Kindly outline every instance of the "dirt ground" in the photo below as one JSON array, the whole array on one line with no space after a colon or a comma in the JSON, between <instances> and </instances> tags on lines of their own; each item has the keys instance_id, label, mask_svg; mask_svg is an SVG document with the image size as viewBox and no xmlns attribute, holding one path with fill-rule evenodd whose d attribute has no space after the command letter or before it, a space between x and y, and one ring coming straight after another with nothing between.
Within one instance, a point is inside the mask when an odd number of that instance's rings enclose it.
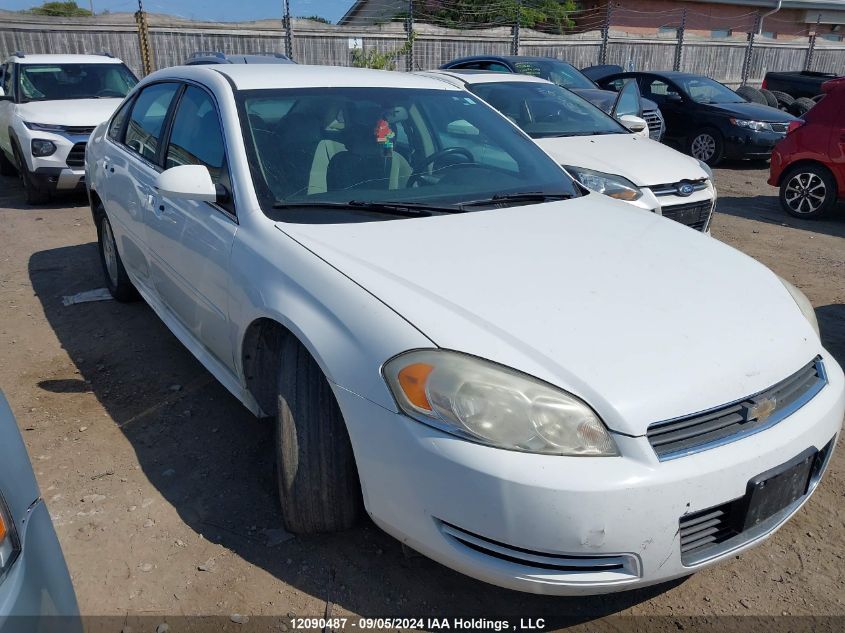
<instances>
[{"instance_id":1,"label":"dirt ground","mask_svg":"<svg viewBox=\"0 0 845 633\"><path fill-rule=\"evenodd\" d=\"M763 546L685 580L666 586L596 598L547 598L520 594L482 584L421 557L405 557L399 544L369 523L344 534L278 541L281 519L275 494L270 426L253 418L200 365L143 303L121 304L111 301L64 306L61 297L103 286L93 227L84 198L67 198L47 207L27 208L16 180L0 177L0 384L15 412L64 550L83 614L172 616L197 614L220 615L229 623L232 614L297 616L510 616L568 618L577 623L618 615L668 616L651 630L684 629L683 616L756 615L845 615L845 459L841 445L817 494L798 515ZM712 230L714 237L745 251L803 290L816 307L826 347L845 364L845 209L827 222L793 221L779 209L775 190L766 184L767 165L737 164L716 171L720 199ZM612 617L602 620L609 630L621 630Z\"/></svg>"}]
</instances>

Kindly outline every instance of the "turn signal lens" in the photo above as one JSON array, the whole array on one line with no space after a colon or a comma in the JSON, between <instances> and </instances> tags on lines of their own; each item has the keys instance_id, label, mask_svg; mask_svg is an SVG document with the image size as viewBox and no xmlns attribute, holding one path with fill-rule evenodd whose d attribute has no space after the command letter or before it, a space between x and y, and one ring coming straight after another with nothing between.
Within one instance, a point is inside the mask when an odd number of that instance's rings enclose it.
<instances>
[{"instance_id":1,"label":"turn signal lens","mask_svg":"<svg viewBox=\"0 0 845 633\"><path fill-rule=\"evenodd\" d=\"M7 533L7 529L2 514L0 514L0 542L4 541L6 537Z\"/></svg>"},{"instance_id":2,"label":"turn signal lens","mask_svg":"<svg viewBox=\"0 0 845 633\"><path fill-rule=\"evenodd\" d=\"M435 368L431 365L423 363L416 363L407 366L400 370L398 374L398 381L401 388L409 403L419 409L430 412L432 408L428 400L426 393L426 383L429 375Z\"/></svg>"},{"instance_id":3,"label":"turn signal lens","mask_svg":"<svg viewBox=\"0 0 845 633\"><path fill-rule=\"evenodd\" d=\"M19 543L16 537L14 525L12 521L7 508L0 494L0 583L2 583L4 578L19 554Z\"/></svg>"},{"instance_id":4,"label":"turn signal lens","mask_svg":"<svg viewBox=\"0 0 845 633\"><path fill-rule=\"evenodd\" d=\"M805 121L798 119L799 120L790 121L788 125L787 134L789 134L800 128L800 127L804 125Z\"/></svg>"}]
</instances>

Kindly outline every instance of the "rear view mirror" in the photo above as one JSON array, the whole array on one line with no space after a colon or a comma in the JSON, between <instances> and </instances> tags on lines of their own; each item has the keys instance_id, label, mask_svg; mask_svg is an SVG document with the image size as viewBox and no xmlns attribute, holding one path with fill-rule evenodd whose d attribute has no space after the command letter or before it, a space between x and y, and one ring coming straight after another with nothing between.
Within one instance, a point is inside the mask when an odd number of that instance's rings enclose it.
<instances>
[{"instance_id":1,"label":"rear view mirror","mask_svg":"<svg viewBox=\"0 0 845 633\"><path fill-rule=\"evenodd\" d=\"M166 170L157 175L155 185L161 195L173 198L210 202L216 202L218 198L218 193L207 168L202 165L181 165Z\"/></svg>"},{"instance_id":2,"label":"rear view mirror","mask_svg":"<svg viewBox=\"0 0 845 633\"><path fill-rule=\"evenodd\" d=\"M668 93L665 98L667 102L674 103L681 103L683 100L681 96L679 94L675 93Z\"/></svg>"},{"instance_id":3,"label":"rear view mirror","mask_svg":"<svg viewBox=\"0 0 845 633\"><path fill-rule=\"evenodd\" d=\"M619 118L619 122L632 132L636 133L641 132L647 128L647 123L644 118L632 115L624 115Z\"/></svg>"},{"instance_id":4,"label":"rear view mirror","mask_svg":"<svg viewBox=\"0 0 845 633\"><path fill-rule=\"evenodd\" d=\"M624 116L629 115L636 117L642 117L642 108L639 88L635 80L629 78L625 83L618 94L611 113L615 118L620 119Z\"/></svg>"},{"instance_id":5,"label":"rear view mirror","mask_svg":"<svg viewBox=\"0 0 845 633\"><path fill-rule=\"evenodd\" d=\"M450 135L467 137L478 136L480 132L478 128L477 128L466 120L457 120L449 123L447 126L447 131Z\"/></svg>"}]
</instances>

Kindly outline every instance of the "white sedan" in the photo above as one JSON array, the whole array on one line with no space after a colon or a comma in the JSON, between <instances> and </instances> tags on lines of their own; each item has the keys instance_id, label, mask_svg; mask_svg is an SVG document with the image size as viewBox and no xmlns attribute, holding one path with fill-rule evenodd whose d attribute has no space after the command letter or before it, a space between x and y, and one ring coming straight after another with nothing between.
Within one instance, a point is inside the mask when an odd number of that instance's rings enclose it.
<instances>
[{"instance_id":1,"label":"white sedan","mask_svg":"<svg viewBox=\"0 0 845 633\"><path fill-rule=\"evenodd\" d=\"M577 94L546 80L528 75L470 71L439 70L420 73L454 83L468 90L499 110L522 129L587 188L627 202L636 207L654 212L701 231L708 231L716 197L712 171L707 164L649 138L646 122L639 117L623 116L617 121ZM623 89L635 91L629 96L637 103L639 94L636 82L632 82ZM621 123L638 125L636 129L626 129ZM645 138L640 132L646 130Z\"/></svg>"},{"instance_id":2,"label":"white sedan","mask_svg":"<svg viewBox=\"0 0 845 633\"><path fill-rule=\"evenodd\" d=\"M423 554L466 574L504 587L547 594L600 593L651 584L686 575L762 541L799 508L816 487L833 450L845 407L843 372L820 342L812 308L804 296L754 260L706 236L581 187L520 130L474 95L435 79L391 72L298 66L235 66L166 68L143 79L110 121L97 128L87 149L87 180L107 283L117 300L142 296L182 342L252 413L275 420L279 489L286 528L301 534L349 528L364 507L381 528Z\"/></svg>"}]
</instances>

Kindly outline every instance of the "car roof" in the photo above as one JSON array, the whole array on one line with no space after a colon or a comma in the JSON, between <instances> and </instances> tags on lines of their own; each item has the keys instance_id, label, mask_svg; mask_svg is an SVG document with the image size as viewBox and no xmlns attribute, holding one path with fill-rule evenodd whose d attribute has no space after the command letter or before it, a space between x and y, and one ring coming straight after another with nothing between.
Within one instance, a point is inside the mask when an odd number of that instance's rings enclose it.
<instances>
[{"instance_id":1,"label":"car roof","mask_svg":"<svg viewBox=\"0 0 845 633\"><path fill-rule=\"evenodd\" d=\"M341 67L317 66L286 64L283 68L276 65L221 64L215 65L185 66L165 69L150 76L172 76L178 73L189 78L201 76L200 73L219 73L227 77L237 90L302 88L317 87L374 87L395 88L458 89L443 81L414 74L391 71Z\"/></svg>"},{"instance_id":2,"label":"car roof","mask_svg":"<svg viewBox=\"0 0 845 633\"><path fill-rule=\"evenodd\" d=\"M528 75L512 73L504 73L485 71L471 70L441 69L443 70L425 71L419 74L436 77L436 76L451 77L461 81L466 84L497 83L512 83L516 82L535 83L552 83L544 79Z\"/></svg>"},{"instance_id":3,"label":"car roof","mask_svg":"<svg viewBox=\"0 0 845 633\"><path fill-rule=\"evenodd\" d=\"M454 59L446 63L466 62L476 60L502 60L514 62L524 61L522 62L543 61L547 62L552 61L573 65L566 61L552 57L516 55L475 55L466 57Z\"/></svg>"},{"instance_id":4,"label":"car roof","mask_svg":"<svg viewBox=\"0 0 845 633\"><path fill-rule=\"evenodd\" d=\"M120 64L124 63L120 59L104 54L97 55L77 54L23 54L23 56L13 55L8 57L6 61L21 64L66 64L73 63L84 64L88 63L95 64Z\"/></svg>"}]
</instances>

